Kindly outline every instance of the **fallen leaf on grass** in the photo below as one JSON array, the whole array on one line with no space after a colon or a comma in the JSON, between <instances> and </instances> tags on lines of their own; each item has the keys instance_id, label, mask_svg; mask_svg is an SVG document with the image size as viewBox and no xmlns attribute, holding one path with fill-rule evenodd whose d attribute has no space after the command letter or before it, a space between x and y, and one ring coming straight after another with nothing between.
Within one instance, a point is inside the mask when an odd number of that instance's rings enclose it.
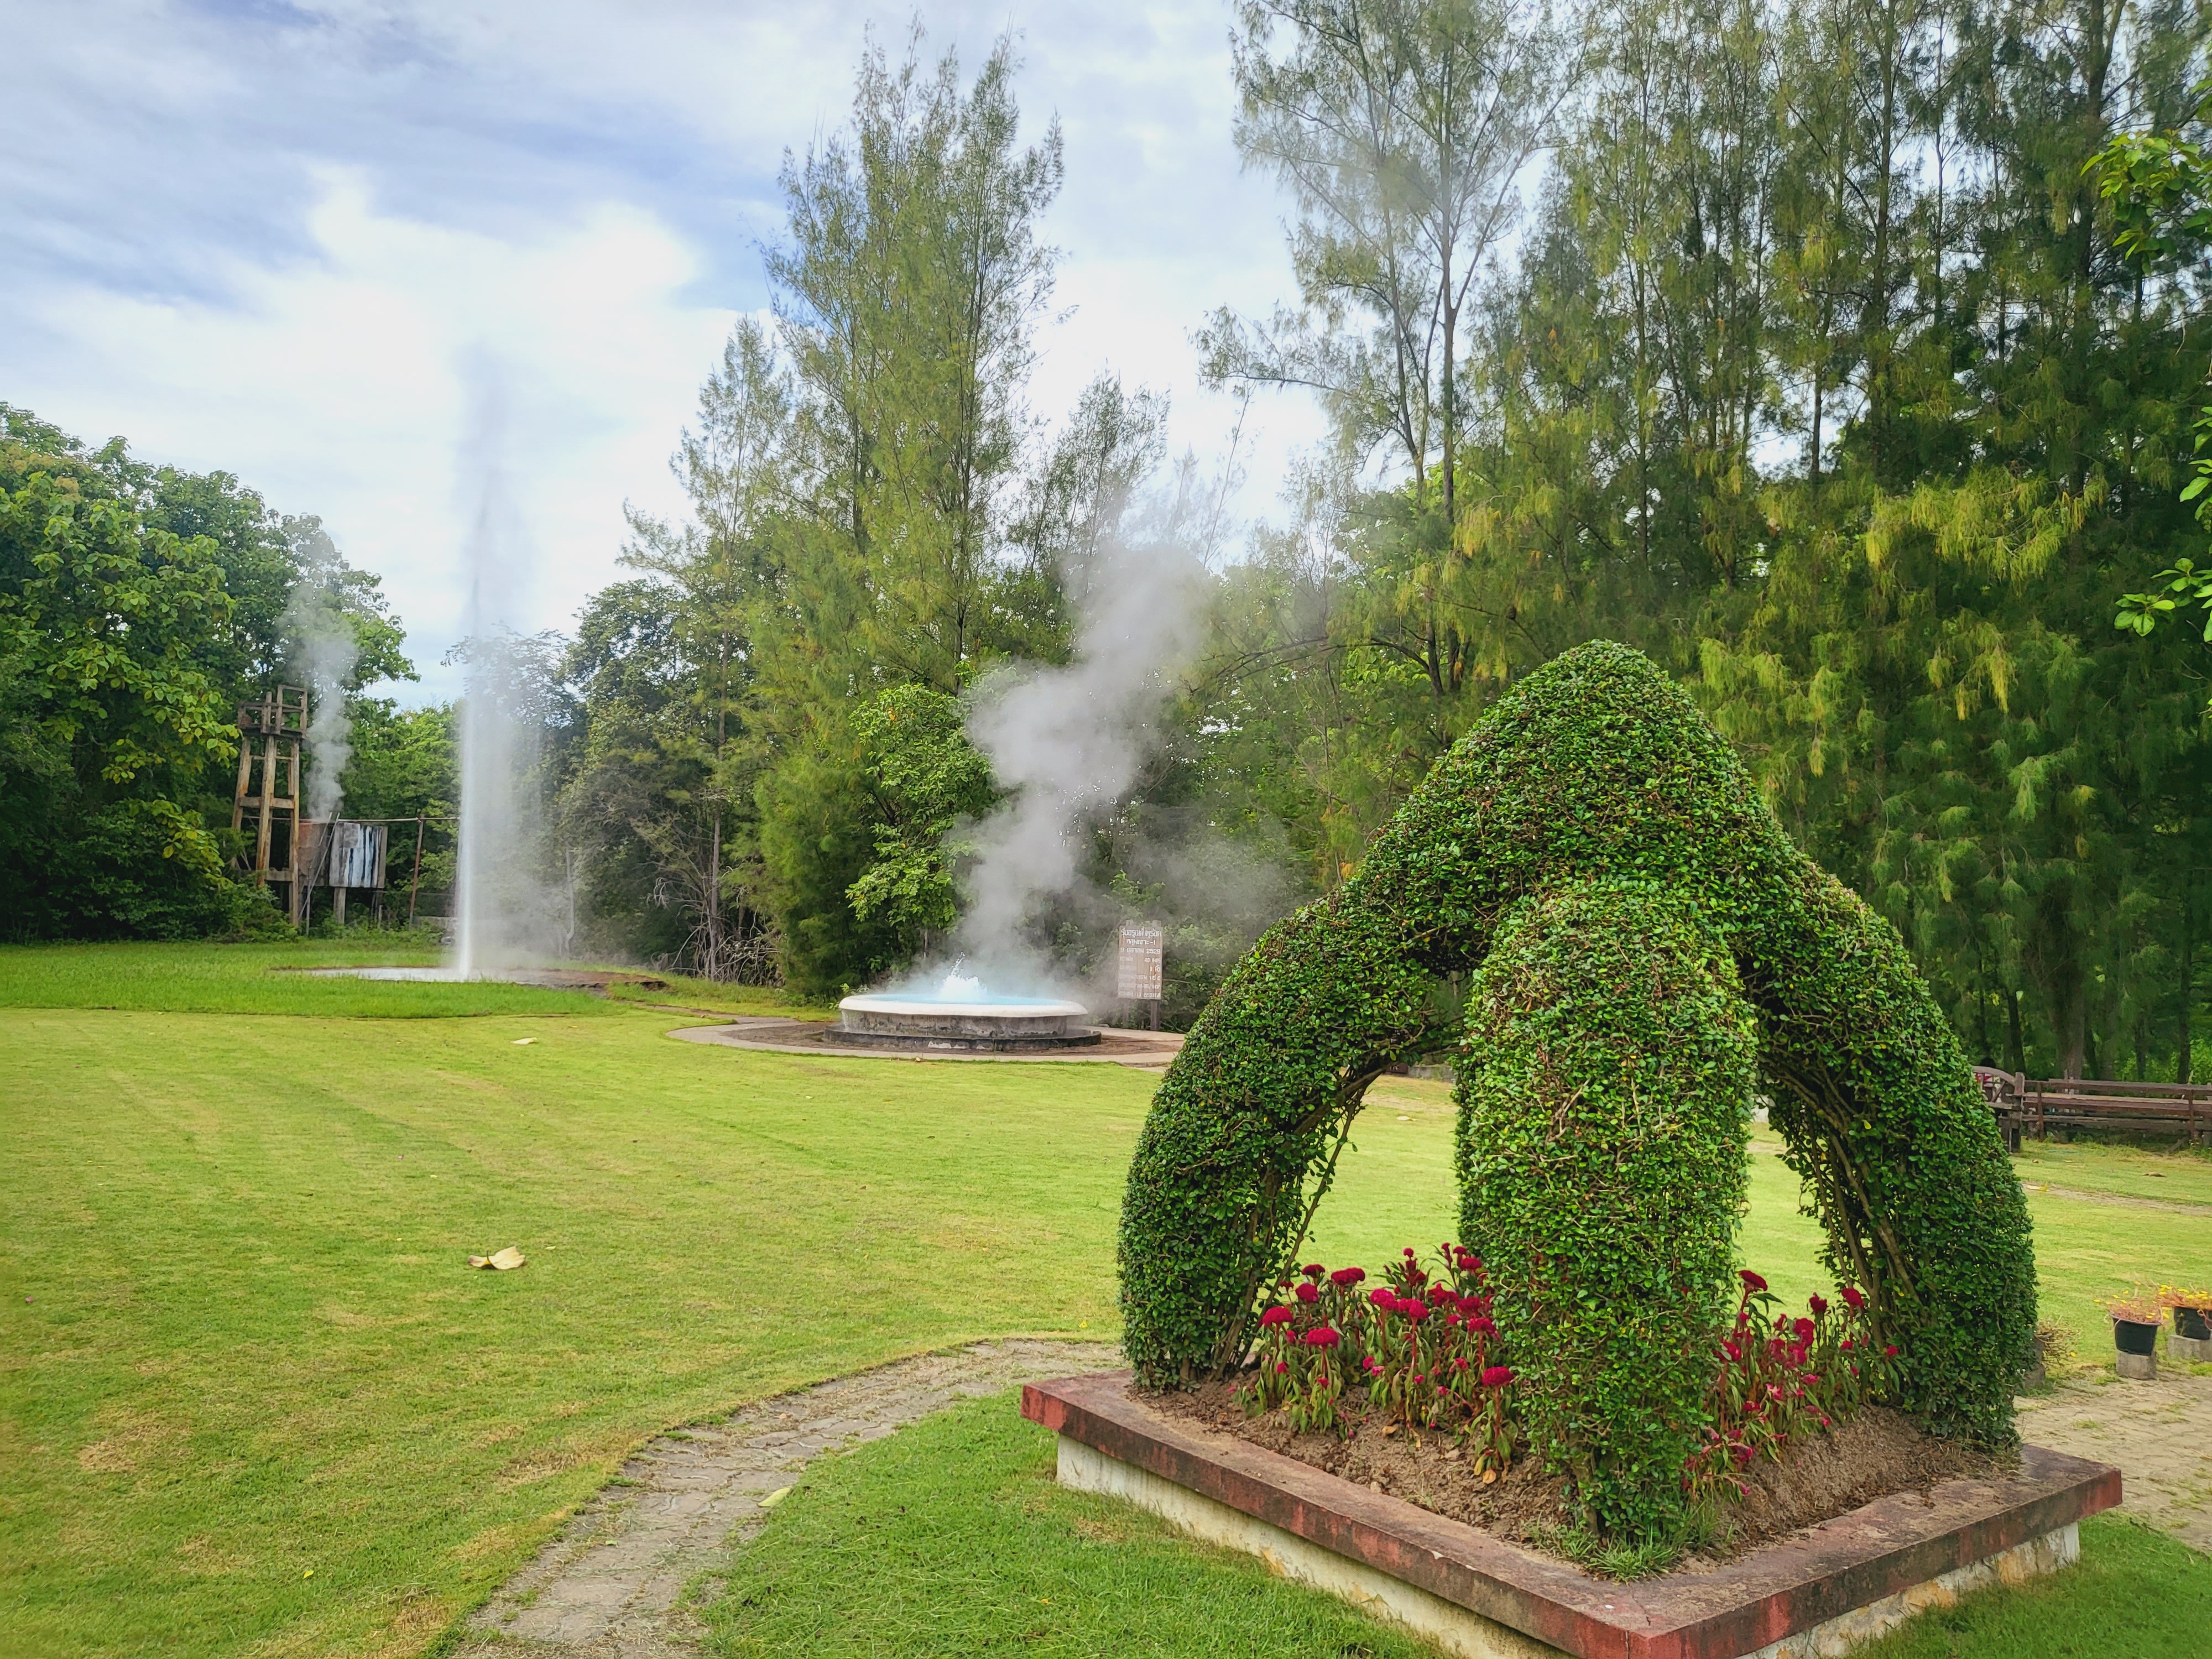
<instances>
[{"instance_id":1,"label":"fallen leaf on grass","mask_svg":"<svg viewBox=\"0 0 2212 1659\"><path fill-rule=\"evenodd\" d=\"M763 1509L771 1508L779 1504L789 1495L793 1488L788 1486L775 1490L759 1500L759 1507Z\"/></svg>"},{"instance_id":2,"label":"fallen leaf on grass","mask_svg":"<svg viewBox=\"0 0 2212 1659\"><path fill-rule=\"evenodd\" d=\"M521 1039L513 1040L513 1046L525 1046L535 1043L538 1040L534 1037L526 1037Z\"/></svg>"},{"instance_id":3,"label":"fallen leaf on grass","mask_svg":"<svg viewBox=\"0 0 2212 1659\"><path fill-rule=\"evenodd\" d=\"M514 1247L507 1247L489 1256L473 1255L467 1258L470 1267L504 1271L525 1266L526 1258L519 1249Z\"/></svg>"}]
</instances>

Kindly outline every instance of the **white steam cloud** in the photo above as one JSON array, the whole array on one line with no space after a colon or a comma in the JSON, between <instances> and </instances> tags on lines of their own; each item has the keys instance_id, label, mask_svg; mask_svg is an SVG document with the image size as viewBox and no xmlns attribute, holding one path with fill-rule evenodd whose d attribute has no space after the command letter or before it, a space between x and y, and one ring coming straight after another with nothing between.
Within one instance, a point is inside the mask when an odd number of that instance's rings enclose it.
<instances>
[{"instance_id":1,"label":"white steam cloud","mask_svg":"<svg viewBox=\"0 0 2212 1659\"><path fill-rule=\"evenodd\" d=\"M304 733L307 750L307 817L316 822L333 819L343 805L343 773L351 756L350 723L345 703L349 681L359 657L359 641L342 606L337 582L339 561L326 536L313 523L295 544L301 567L289 599L282 622L295 672L303 679L309 695L309 722Z\"/></svg>"},{"instance_id":2,"label":"white steam cloud","mask_svg":"<svg viewBox=\"0 0 2212 1659\"><path fill-rule=\"evenodd\" d=\"M1170 691L1168 675L1199 643L1203 568L1188 551L1171 541L1144 548L1111 547L1087 564L1076 653L1066 665L1006 671L979 685L967 730L1011 799L978 824L969 839L975 860L964 878L970 902L954 935L954 946L992 983L1009 988L1047 983L1055 976L1047 957L1023 938L1023 924L1040 901L1079 887L1085 825L1111 809L1133 782L1153 739L1153 719Z\"/></svg>"}]
</instances>

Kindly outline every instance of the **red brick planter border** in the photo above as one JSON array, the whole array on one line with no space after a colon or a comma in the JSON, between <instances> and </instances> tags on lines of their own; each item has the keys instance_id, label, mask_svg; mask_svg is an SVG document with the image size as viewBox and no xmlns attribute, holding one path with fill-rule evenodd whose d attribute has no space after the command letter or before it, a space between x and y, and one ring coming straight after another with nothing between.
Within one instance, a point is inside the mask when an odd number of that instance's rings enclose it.
<instances>
[{"instance_id":1,"label":"red brick planter border","mask_svg":"<svg viewBox=\"0 0 2212 1659\"><path fill-rule=\"evenodd\" d=\"M1128 1394L1126 1370L1031 1384L1023 1389L1023 1415L1053 1431L1583 1659L1732 1659L2075 1523L2121 1501L2118 1469L2033 1446L2024 1448L2014 1479L1945 1481L1925 1499L1915 1492L1888 1497L1710 1571L1622 1584L1589 1577L1568 1565L1257 1446L1170 1417Z\"/></svg>"}]
</instances>

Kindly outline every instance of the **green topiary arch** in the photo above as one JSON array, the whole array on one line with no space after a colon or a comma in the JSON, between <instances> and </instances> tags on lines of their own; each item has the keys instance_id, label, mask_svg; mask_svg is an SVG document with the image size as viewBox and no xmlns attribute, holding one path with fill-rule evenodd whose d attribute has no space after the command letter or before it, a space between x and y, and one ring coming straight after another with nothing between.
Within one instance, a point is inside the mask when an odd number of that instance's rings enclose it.
<instances>
[{"instance_id":1,"label":"green topiary arch","mask_svg":"<svg viewBox=\"0 0 2212 1659\"><path fill-rule=\"evenodd\" d=\"M1538 1434L1590 1491L1611 1480L1648 1493L1674 1480L1724 1312L1752 1095L1763 1094L1826 1228L1831 1269L1868 1291L1883 1330L1905 1350L1898 1401L1935 1431L2008 1444L2013 1390L2031 1350L2037 1298L2024 1197L1960 1045L1890 926L1790 843L1732 752L1682 693L1638 651L1602 641L1576 648L1528 678L1453 749L1373 843L1352 880L1268 931L1205 1011L1158 1092L1131 1164L1118 1251L1126 1350L1143 1381L1172 1384L1229 1369L1245 1353L1258 1296L1287 1264L1368 1085L1390 1064L1450 1040L1433 994L1435 975L1475 969L1459 1070L1462 1235L1492 1261L1549 1423Z\"/></svg>"}]
</instances>

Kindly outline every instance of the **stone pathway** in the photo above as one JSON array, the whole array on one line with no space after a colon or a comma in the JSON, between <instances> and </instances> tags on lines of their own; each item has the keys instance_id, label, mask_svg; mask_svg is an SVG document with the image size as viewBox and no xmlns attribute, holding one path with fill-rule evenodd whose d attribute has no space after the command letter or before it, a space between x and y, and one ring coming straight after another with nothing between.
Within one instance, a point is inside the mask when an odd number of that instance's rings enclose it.
<instances>
[{"instance_id":1,"label":"stone pathway","mask_svg":"<svg viewBox=\"0 0 2212 1659\"><path fill-rule=\"evenodd\" d=\"M881 1437L959 1399L994 1394L1023 1381L1105 1369L1119 1364L1118 1350L1107 1344L1009 1340L921 1357L760 1402L720 1423L681 1430L654 1440L472 1620L456 1653L474 1659L674 1659L697 1652L698 1622L682 1594L688 1581L718 1565L724 1549L756 1532L766 1516L760 1500L790 1485L810 1461L823 1452Z\"/></svg>"},{"instance_id":2,"label":"stone pathway","mask_svg":"<svg viewBox=\"0 0 2212 1659\"><path fill-rule=\"evenodd\" d=\"M2023 1438L2036 1444L2116 1465L2123 1471L2123 1510L2199 1549L2212 1552L2212 1376L2186 1376L2162 1363L2155 1381L2062 1381L2049 1396L2020 1401L2018 1423Z\"/></svg>"}]
</instances>

